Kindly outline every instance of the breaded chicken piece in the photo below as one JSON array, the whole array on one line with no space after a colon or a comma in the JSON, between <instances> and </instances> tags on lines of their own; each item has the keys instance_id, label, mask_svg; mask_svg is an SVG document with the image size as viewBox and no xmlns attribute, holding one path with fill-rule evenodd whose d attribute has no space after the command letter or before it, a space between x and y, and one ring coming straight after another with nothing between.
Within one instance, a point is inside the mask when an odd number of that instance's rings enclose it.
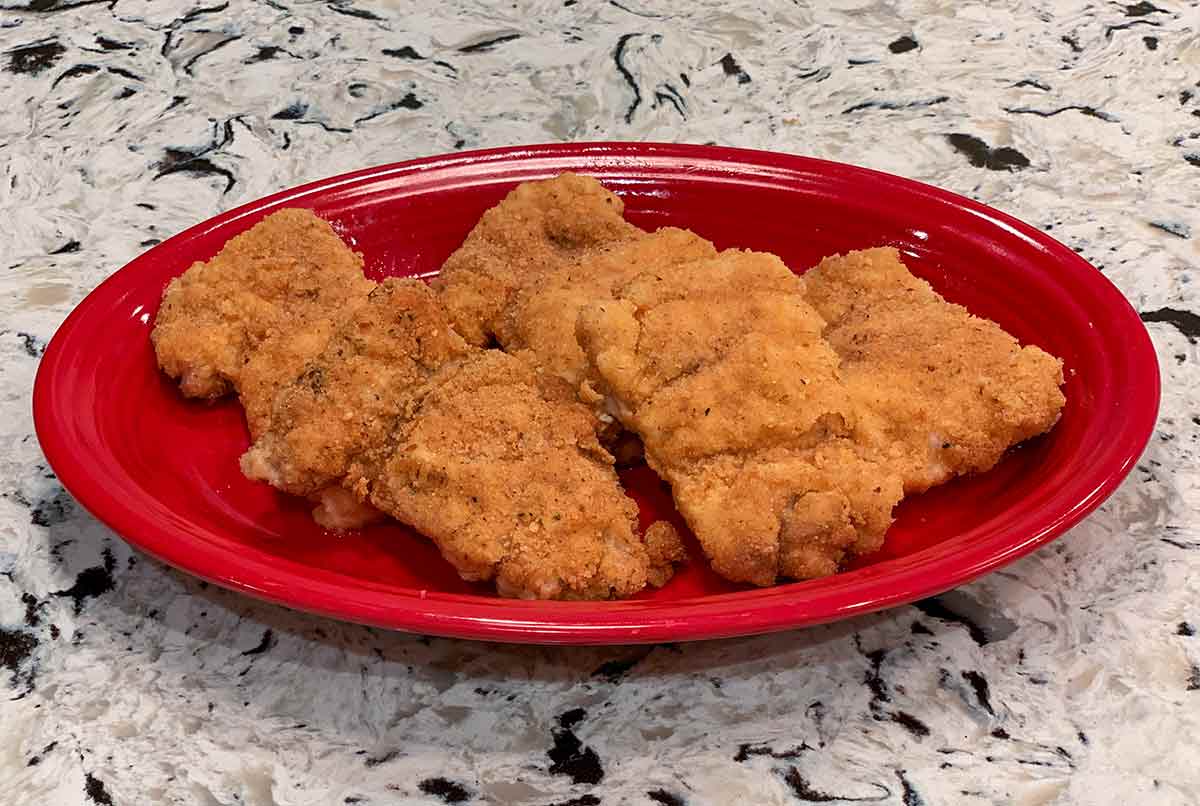
<instances>
[{"instance_id":1,"label":"breaded chicken piece","mask_svg":"<svg viewBox=\"0 0 1200 806\"><path fill-rule=\"evenodd\" d=\"M411 390L425 382L444 363L467 353L467 345L451 328L433 294L420 282L390 279L375 287L360 305L349 307L342 319L327 324L328 331L319 351L308 359L290 381L275 390L270 409L257 414L257 419L266 424L240 462L247 477L264 481L281 490L318 501L314 519L330 528L355 528L372 512L355 510L340 489L351 464L385 440L411 400ZM263 352L263 361L278 358L284 347ZM284 363L294 361L294 356L282 356Z\"/></svg>"},{"instance_id":2,"label":"breaded chicken piece","mask_svg":"<svg viewBox=\"0 0 1200 806\"><path fill-rule=\"evenodd\" d=\"M566 173L549 180L522 183L512 190L501 203L486 211L458 250L449 257L432 285L437 289L457 331L472 345L487 346L495 335L500 320L519 288L535 283L547 273L568 266L594 250L644 235L640 230L622 219L623 202L593 178Z\"/></svg>"},{"instance_id":3,"label":"breaded chicken piece","mask_svg":"<svg viewBox=\"0 0 1200 806\"><path fill-rule=\"evenodd\" d=\"M353 486L377 507L429 536L465 580L493 580L501 596L546 599L603 599L628 596L651 584L664 584L682 553L682 542L666 523L652 526L645 542L638 536L636 504L621 492L610 457L597 440L593 416L564 385L546 388L532 369L503 352L477 351L437 373L420 393L419 409L399 425L375 463L365 462Z\"/></svg>"},{"instance_id":4,"label":"breaded chicken piece","mask_svg":"<svg viewBox=\"0 0 1200 806\"><path fill-rule=\"evenodd\" d=\"M592 301L610 296L615 289L639 275L677 264L715 256L717 252L710 242L686 230L667 227L652 233L640 233L628 239L596 248L562 267L548 271L532 282L522 286L510 297L510 302L497 318L495 336L504 350L536 368L555 374L576 388L587 378L587 360L576 340L575 330L580 311Z\"/></svg>"},{"instance_id":5,"label":"breaded chicken piece","mask_svg":"<svg viewBox=\"0 0 1200 806\"><path fill-rule=\"evenodd\" d=\"M824 335L841 359L842 378L863 414L857 428L860 441L873 445L881 460L902 475L906 492L918 492L962 474L986 471L995 465L1009 447L1048 430L1057 422L1064 404L1062 362L1033 345L1024 347L994 323L971 315L965 308L945 302L926 282L911 275L893 248L878 248L829 257L804 276L807 299L829 323Z\"/></svg>"},{"instance_id":6,"label":"breaded chicken piece","mask_svg":"<svg viewBox=\"0 0 1200 806\"><path fill-rule=\"evenodd\" d=\"M277 333L265 339L251 352L238 377L236 384L240 401L243 407L251 439L255 440L268 429L276 395L302 374L308 361L321 354L334 331L336 319L331 317L312 319L296 332ZM345 315L367 300L365 292L360 300L347 302L346 310L340 313Z\"/></svg>"},{"instance_id":7,"label":"breaded chicken piece","mask_svg":"<svg viewBox=\"0 0 1200 806\"><path fill-rule=\"evenodd\" d=\"M321 354L309 362L295 382L276 396L268 427L242 459L243 472L285 491L320 499L316 519L324 524L343 516L348 490L356 501L375 506L430 537L466 580L495 580L501 594L531 598L603 598L628 595L667 575L673 558L657 539L649 549L636 530L636 505L622 494L609 456L596 441L594 418L561 380L541 378L516 358L466 345L432 291L419 281L390 279L379 285L364 303L339 322Z\"/></svg>"},{"instance_id":8,"label":"breaded chicken piece","mask_svg":"<svg viewBox=\"0 0 1200 806\"><path fill-rule=\"evenodd\" d=\"M780 577L807 578L834 573L847 558L878 549L891 520L891 510L901 497L901 480L870 459L851 436L855 415L838 375L838 357L820 337L824 322L804 300L801 282L776 256L728 250L713 258L639 276L618 290L613 299L591 303L580 315L576 333L595 374L582 391L603 395L617 417L643 439L648 463L671 484L676 503L718 572L731 580L770 586Z\"/></svg>"},{"instance_id":9,"label":"breaded chicken piece","mask_svg":"<svg viewBox=\"0 0 1200 806\"><path fill-rule=\"evenodd\" d=\"M178 379L183 393L190 397L216 398L234 389L258 347L274 336L304 334L312 323L326 318L366 295L374 284L364 277L362 258L344 244L329 224L308 210L284 209L267 216L252 228L230 240L212 260L195 264L167 285L151 336L160 366L170 377Z\"/></svg>"}]
</instances>

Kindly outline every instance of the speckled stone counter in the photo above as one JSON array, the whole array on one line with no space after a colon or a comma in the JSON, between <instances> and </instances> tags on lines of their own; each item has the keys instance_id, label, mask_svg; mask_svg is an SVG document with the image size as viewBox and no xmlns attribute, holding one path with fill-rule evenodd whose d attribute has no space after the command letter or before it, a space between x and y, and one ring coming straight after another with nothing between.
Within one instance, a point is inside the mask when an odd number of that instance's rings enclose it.
<instances>
[{"instance_id":1,"label":"speckled stone counter","mask_svg":"<svg viewBox=\"0 0 1200 806\"><path fill-rule=\"evenodd\" d=\"M665 2L578 0L509 3L261 0L0 0L0 576L0 800L7 804L576 804L1179 804L1200 803L1200 473L1197 469L1200 309L1193 283L1200 250L1200 7L1181 0L1123 3L827 2ZM750 639L639 648L552 649L488 645L393 634L289 612L207 586L138 554L79 509L47 468L32 430L29 394L41 351L63 317L93 286L149 245L217 212L287 186L354 168L458 149L561 139L655 139L751 146L844 160L916 178L977 198L1045 228L1103 270L1142 313L1157 346L1166 389L1158 431L1137 470L1101 510L1052 546L972 585L918 605L821 628Z\"/></svg>"}]
</instances>

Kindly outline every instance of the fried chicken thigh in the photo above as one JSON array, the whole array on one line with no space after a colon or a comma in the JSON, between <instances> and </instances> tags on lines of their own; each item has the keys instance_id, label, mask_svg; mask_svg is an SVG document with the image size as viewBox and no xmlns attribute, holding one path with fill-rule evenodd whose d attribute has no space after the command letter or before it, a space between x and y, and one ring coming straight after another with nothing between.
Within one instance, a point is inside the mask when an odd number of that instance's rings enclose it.
<instances>
[{"instance_id":1,"label":"fried chicken thigh","mask_svg":"<svg viewBox=\"0 0 1200 806\"><path fill-rule=\"evenodd\" d=\"M677 505L718 572L732 580L769 586L780 577L807 578L834 573L845 559L878 549L902 493L900 478L875 462L852 436L856 414L840 380L837 355L821 337L824 322L804 300L802 282L774 255L730 250L714 258L641 275L619 288L613 299L588 304L580 316L576 333L595 374L582 390L599 395L628 428L641 435L649 464L671 485Z\"/></svg>"},{"instance_id":2,"label":"fried chicken thigh","mask_svg":"<svg viewBox=\"0 0 1200 806\"><path fill-rule=\"evenodd\" d=\"M1062 362L1034 346L1023 347L995 323L971 315L965 308L945 302L928 284L909 273L895 248L878 248L829 257L804 276L807 299L829 324L824 335L840 358L843 381L861 413L857 428L860 441L871 445L883 463L902 476L906 493L921 492L956 475L985 471L994 466L1009 447L1050 429L1057 422L1064 404Z\"/></svg>"},{"instance_id":3,"label":"fried chicken thigh","mask_svg":"<svg viewBox=\"0 0 1200 806\"><path fill-rule=\"evenodd\" d=\"M672 563L683 558L677 534L667 545L638 537L636 504L621 492L609 455L596 439L594 418L569 389L556 383L547 388L532 369L513 357L494 351L477 351L438 372L420 392L419 409L400 423L374 462L364 462L353 485L376 506L431 537L465 580L494 580L500 595L524 598L602 599L632 595L650 583L661 584L670 576Z\"/></svg>"},{"instance_id":4,"label":"fried chicken thigh","mask_svg":"<svg viewBox=\"0 0 1200 806\"><path fill-rule=\"evenodd\" d=\"M284 209L267 216L247 231L231 239L215 257L204 263L197 263L167 285L151 336L160 367L171 377L179 380L182 392L189 397L214 398L240 388L243 372L265 342L285 343L299 333L311 342L310 334L321 322L365 297L374 285L363 276L363 259L344 244L329 224L306 209ZM246 391L253 399L252 428L260 426L257 415L269 405L267 390L281 373L284 377L298 365L296 344L279 348L289 359L261 364Z\"/></svg>"},{"instance_id":5,"label":"fried chicken thigh","mask_svg":"<svg viewBox=\"0 0 1200 806\"><path fill-rule=\"evenodd\" d=\"M432 284L438 291L456 330L472 345L487 346L495 336L500 323L518 290L537 283L546 275L577 263L579 259L598 249L634 239L646 234L622 218L623 202L593 178L566 173L549 180L521 183L501 203L486 211L461 246L447 260Z\"/></svg>"}]
</instances>

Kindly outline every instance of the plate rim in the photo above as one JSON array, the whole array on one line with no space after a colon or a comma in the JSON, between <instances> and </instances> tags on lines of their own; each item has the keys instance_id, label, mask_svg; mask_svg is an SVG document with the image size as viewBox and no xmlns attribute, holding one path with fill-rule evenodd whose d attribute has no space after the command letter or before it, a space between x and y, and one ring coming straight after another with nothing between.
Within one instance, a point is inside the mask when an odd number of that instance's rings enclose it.
<instances>
[{"instance_id":1,"label":"plate rim","mask_svg":"<svg viewBox=\"0 0 1200 806\"><path fill-rule=\"evenodd\" d=\"M325 616L392 629L441 636L518 643L557 644L620 644L709 639L756 634L813 625L906 604L957 587L1018 559L1063 534L1097 508L1131 472L1153 433L1161 401L1160 371L1153 342L1131 303L1103 273L1055 239L1010 215L960 195L918 181L840 162L764 150L666 143L604 141L511 146L431 156L360 169L299 185L250 201L190 227L142 253L107 277L74 307L51 338L37 370L32 398L35 431L48 463L65 489L91 514L133 546L186 573L272 603ZM844 574L819 580L673 601L535 602L407 589L376 592L304 576L299 563L240 557L241 574L227 573L229 550L199 541L174 545L161 528L105 493L103 483L76 454L52 404L69 337L92 309L158 253L246 217L341 187L352 188L390 177L461 165L523 165L542 157L653 159L695 159L731 166L731 176L744 176L746 166L800 173L866 178L969 211L1043 251L1051 259L1087 277L1088 290L1122 312L1122 322L1106 324L1112 331L1124 326L1128 356L1141 384L1140 406L1127 416L1121 453L1091 490L1033 530L994 547L998 535L958 553L946 552L871 579ZM903 560L938 553L939 543ZM796 597L798 585L815 594Z\"/></svg>"}]
</instances>

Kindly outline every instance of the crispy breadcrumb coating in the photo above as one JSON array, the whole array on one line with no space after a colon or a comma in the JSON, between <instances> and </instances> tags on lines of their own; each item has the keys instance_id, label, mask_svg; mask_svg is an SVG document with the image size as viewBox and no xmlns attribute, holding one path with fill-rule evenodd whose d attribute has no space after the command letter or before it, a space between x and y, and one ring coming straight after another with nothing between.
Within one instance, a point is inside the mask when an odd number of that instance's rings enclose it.
<instances>
[{"instance_id":1,"label":"crispy breadcrumb coating","mask_svg":"<svg viewBox=\"0 0 1200 806\"><path fill-rule=\"evenodd\" d=\"M352 485L374 505L432 538L465 580L494 580L499 594L518 598L603 599L632 595L649 584L664 585L681 555L682 543L667 524L651 527L647 543L638 536L636 504L621 492L610 457L597 441L592 414L556 385L545 389L529 366L499 351L476 351L463 360L442 367L419 392L419 406L396 426L390 442L362 465Z\"/></svg>"},{"instance_id":2,"label":"crispy breadcrumb coating","mask_svg":"<svg viewBox=\"0 0 1200 806\"><path fill-rule=\"evenodd\" d=\"M450 256L431 285L438 290L457 331L472 345L487 346L495 335L501 319L518 289L537 282L550 272L569 266L593 250L645 235L622 218L623 202L593 178L566 173L549 180L522 183L510 192L502 202L485 212L459 249Z\"/></svg>"},{"instance_id":3,"label":"crispy breadcrumb coating","mask_svg":"<svg viewBox=\"0 0 1200 806\"><path fill-rule=\"evenodd\" d=\"M1065 402L1061 361L1034 346L1023 346L993 322L973 316L963 307L946 302L926 282L911 275L894 248L877 248L827 258L804 276L807 299L829 323L824 335L841 360L842 379L862 414L857 425L858 439L873 446L882 461L902 475L906 492L918 492L962 474L986 471L995 465L1009 447L1049 430L1057 422Z\"/></svg>"},{"instance_id":4,"label":"crispy breadcrumb coating","mask_svg":"<svg viewBox=\"0 0 1200 806\"><path fill-rule=\"evenodd\" d=\"M315 516L326 522L355 512L335 485L429 536L466 580L495 580L502 595L529 598L606 598L631 595L652 581L665 581L676 556L662 547L662 534L655 531L655 553L650 552L637 532L636 505L622 493L609 455L596 441L594 416L574 399L573 390L558 378L544 379L520 361L501 352L470 347L455 332L433 292L417 280L388 279L338 325L321 354L307 363L301 376L276 396L269 426L242 459L244 473L291 493L316 497L322 502Z\"/></svg>"},{"instance_id":5,"label":"crispy breadcrumb coating","mask_svg":"<svg viewBox=\"0 0 1200 806\"><path fill-rule=\"evenodd\" d=\"M609 296L616 288L637 276L676 264L713 256L717 253L711 243L686 230L664 227L653 233L640 233L635 237L590 251L574 262L546 272L536 280L520 287L511 297L509 305L498 315L495 336L504 350L534 367L559 376L576 388L587 378L587 360L575 337L575 328L580 311L592 301Z\"/></svg>"},{"instance_id":6,"label":"crispy breadcrumb coating","mask_svg":"<svg viewBox=\"0 0 1200 806\"><path fill-rule=\"evenodd\" d=\"M594 368L594 385L626 426L641 435L649 464L671 484L677 505L719 573L733 580L769 586L780 577L807 578L834 573L845 559L878 549L901 494L900 479L870 459L851 435L854 413L838 375L838 358L820 336L824 322L804 300L801 281L774 255L730 250L715 257L640 276L618 290L613 300L587 305L578 322L578 338Z\"/></svg>"},{"instance_id":7,"label":"crispy breadcrumb coating","mask_svg":"<svg viewBox=\"0 0 1200 806\"><path fill-rule=\"evenodd\" d=\"M212 260L194 265L167 285L151 336L160 367L171 377L178 379L185 396L210 398L221 396L236 387L243 370L261 344L270 338L305 332L308 327L367 295L373 284L364 277L362 258L344 244L329 224L306 209L284 209L267 216L247 231L231 239Z\"/></svg>"},{"instance_id":8,"label":"crispy breadcrumb coating","mask_svg":"<svg viewBox=\"0 0 1200 806\"><path fill-rule=\"evenodd\" d=\"M335 327L322 352L306 363L301 374L275 394L269 428L259 436L241 460L244 474L295 495L309 496L332 484L340 484L352 463L387 439L397 421L413 403L412 392L446 362L467 355L468 346L452 329L433 294L420 282L389 279L372 290L365 304L352 309Z\"/></svg>"}]
</instances>

